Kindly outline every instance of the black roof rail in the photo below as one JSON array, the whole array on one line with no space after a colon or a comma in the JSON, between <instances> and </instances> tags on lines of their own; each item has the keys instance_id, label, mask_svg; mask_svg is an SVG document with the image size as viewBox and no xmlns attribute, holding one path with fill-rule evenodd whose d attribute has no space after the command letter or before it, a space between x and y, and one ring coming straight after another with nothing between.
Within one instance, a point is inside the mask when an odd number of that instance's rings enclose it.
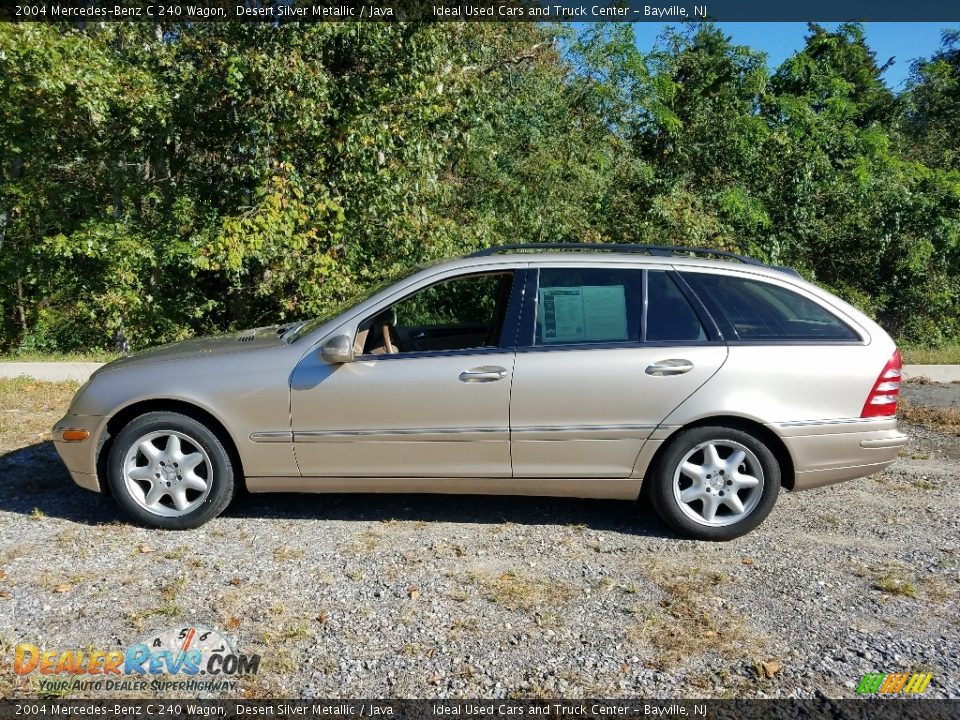
<instances>
[{"instance_id":1,"label":"black roof rail","mask_svg":"<svg viewBox=\"0 0 960 720\"><path fill-rule=\"evenodd\" d=\"M750 265L768 267L765 263L754 258L726 251L701 248L644 244L596 243L570 242L572 243L543 243L511 244L494 246L472 253L466 257L484 257L509 252L565 250L583 250L607 252L646 253L655 256L667 256L689 254L719 257L733 259ZM777 268L789 272L787 268Z\"/></svg>"}]
</instances>

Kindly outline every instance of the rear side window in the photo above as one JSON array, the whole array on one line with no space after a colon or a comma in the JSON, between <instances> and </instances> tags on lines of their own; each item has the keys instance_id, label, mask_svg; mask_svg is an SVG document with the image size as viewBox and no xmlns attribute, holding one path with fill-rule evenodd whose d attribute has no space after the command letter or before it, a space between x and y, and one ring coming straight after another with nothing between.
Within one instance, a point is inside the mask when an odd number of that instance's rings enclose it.
<instances>
[{"instance_id":1,"label":"rear side window","mask_svg":"<svg viewBox=\"0 0 960 720\"><path fill-rule=\"evenodd\" d=\"M665 271L648 271L646 339L649 342L686 342L707 340L707 336L698 316L672 278Z\"/></svg>"},{"instance_id":2,"label":"rear side window","mask_svg":"<svg viewBox=\"0 0 960 720\"><path fill-rule=\"evenodd\" d=\"M638 342L640 337L640 313L642 306L642 271L611 268L543 268L539 272L535 337L535 346L589 343Z\"/></svg>"},{"instance_id":3,"label":"rear side window","mask_svg":"<svg viewBox=\"0 0 960 720\"><path fill-rule=\"evenodd\" d=\"M695 287L707 292L733 325L741 340L846 341L860 340L859 336L846 324L816 303L790 290L764 282L729 276L701 273L690 273L683 275L693 282Z\"/></svg>"}]
</instances>

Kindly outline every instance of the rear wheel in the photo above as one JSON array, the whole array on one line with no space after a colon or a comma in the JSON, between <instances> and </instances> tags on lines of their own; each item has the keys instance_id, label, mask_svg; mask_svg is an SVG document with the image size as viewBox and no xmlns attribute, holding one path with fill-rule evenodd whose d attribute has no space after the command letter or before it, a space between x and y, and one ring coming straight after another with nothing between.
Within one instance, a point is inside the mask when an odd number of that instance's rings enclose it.
<instances>
[{"instance_id":1,"label":"rear wheel","mask_svg":"<svg viewBox=\"0 0 960 720\"><path fill-rule=\"evenodd\" d=\"M663 520L683 534L696 539L722 541L738 537L757 527L771 511L779 493L781 476L779 465L772 451L759 438L739 429L716 426L694 428L683 431L673 440L648 475L649 496L656 510Z\"/></svg>"},{"instance_id":2,"label":"rear wheel","mask_svg":"<svg viewBox=\"0 0 960 720\"><path fill-rule=\"evenodd\" d=\"M113 444L108 462L108 479L113 495L122 508L137 521L148 526L167 529L188 529L197 527L220 514L230 502L234 492L234 472L229 455L217 435L197 420L179 413L165 412L151 412L136 418L119 433Z\"/></svg>"}]
</instances>

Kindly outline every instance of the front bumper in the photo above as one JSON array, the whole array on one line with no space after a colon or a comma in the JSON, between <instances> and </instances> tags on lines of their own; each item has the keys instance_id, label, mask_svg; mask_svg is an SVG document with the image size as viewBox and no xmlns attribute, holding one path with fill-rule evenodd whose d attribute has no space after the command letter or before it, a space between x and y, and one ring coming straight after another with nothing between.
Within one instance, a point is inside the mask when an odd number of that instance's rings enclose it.
<instances>
[{"instance_id":1,"label":"front bumper","mask_svg":"<svg viewBox=\"0 0 960 720\"><path fill-rule=\"evenodd\" d=\"M55 424L52 430L52 440L58 453L75 483L83 488L97 492L103 491L97 471L97 458L98 440L101 436L101 431L108 418L102 416L80 415L68 414ZM85 440L72 442L63 440L63 432L68 429L85 431L89 434Z\"/></svg>"}]
</instances>

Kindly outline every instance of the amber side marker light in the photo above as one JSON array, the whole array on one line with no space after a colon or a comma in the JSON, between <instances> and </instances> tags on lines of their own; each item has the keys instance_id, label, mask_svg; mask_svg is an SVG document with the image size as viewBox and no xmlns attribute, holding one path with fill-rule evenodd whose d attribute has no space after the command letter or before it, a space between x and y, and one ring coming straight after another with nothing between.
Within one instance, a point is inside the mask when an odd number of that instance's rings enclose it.
<instances>
[{"instance_id":1,"label":"amber side marker light","mask_svg":"<svg viewBox=\"0 0 960 720\"><path fill-rule=\"evenodd\" d=\"M89 431L77 429L67 429L62 432L62 437L65 442L80 442L86 440L89 436Z\"/></svg>"}]
</instances>

